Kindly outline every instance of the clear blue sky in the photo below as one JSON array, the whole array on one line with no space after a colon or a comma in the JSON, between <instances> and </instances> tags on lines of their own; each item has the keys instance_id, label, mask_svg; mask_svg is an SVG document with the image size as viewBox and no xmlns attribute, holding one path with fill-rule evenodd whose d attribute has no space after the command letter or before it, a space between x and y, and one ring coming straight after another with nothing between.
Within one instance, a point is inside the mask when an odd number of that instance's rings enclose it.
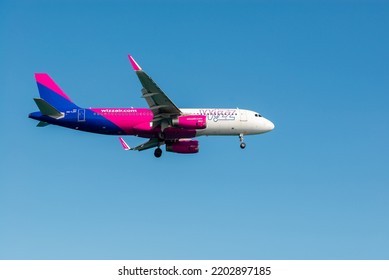
<instances>
[{"instance_id":1,"label":"clear blue sky","mask_svg":"<svg viewBox=\"0 0 389 280\"><path fill-rule=\"evenodd\" d=\"M0 250L0 259L389 259L389 3L384 1L184 1L107 1L29 1L1 0L0 5L0 111L1 115ZM116 137L85 133L52 126L36 128L36 121L27 118L28 113L37 110L32 98L39 96L33 73L46 71L80 107L145 107L146 103L140 96L141 86L127 59L130 53L179 107L236 107L256 110L275 123L275 130L265 135L246 137L247 148L241 151L238 137L200 137L200 154L194 155L165 154L156 160L151 152L124 152ZM130 146L142 143L144 138L126 137Z\"/></svg>"}]
</instances>

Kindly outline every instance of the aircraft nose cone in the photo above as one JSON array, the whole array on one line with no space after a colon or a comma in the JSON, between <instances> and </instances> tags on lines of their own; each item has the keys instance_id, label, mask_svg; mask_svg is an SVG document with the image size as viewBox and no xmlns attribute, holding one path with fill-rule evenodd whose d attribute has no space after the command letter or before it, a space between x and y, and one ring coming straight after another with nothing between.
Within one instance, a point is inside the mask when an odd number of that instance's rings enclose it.
<instances>
[{"instance_id":1,"label":"aircraft nose cone","mask_svg":"<svg viewBox=\"0 0 389 280\"><path fill-rule=\"evenodd\" d=\"M270 120L266 119L264 121L264 127L266 131L267 132L273 130L275 126Z\"/></svg>"},{"instance_id":2,"label":"aircraft nose cone","mask_svg":"<svg viewBox=\"0 0 389 280\"><path fill-rule=\"evenodd\" d=\"M268 120L268 129L269 131L273 130L275 126L274 123Z\"/></svg>"}]
</instances>

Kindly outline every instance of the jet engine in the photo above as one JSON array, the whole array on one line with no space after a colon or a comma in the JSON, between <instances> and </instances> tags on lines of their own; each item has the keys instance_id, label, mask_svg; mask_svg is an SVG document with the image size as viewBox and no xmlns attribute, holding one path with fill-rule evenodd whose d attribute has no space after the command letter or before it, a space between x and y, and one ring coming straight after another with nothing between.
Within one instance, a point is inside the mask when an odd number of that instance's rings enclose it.
<instances>
[{"instance_id":1,"label":"jet engine","mask_svg":"<svg viewBox=\"0 0 389 280\"><path fill-rule=\"evenodd\" d=\"M178 141L170 143L166 143L166 151L171 152L185 154L199 153L199 147L198 142L197 140L187 139L179 139Z\"/></svg>"},{"instance_id":2,"label":"jet engine","mask_svg":"<svg viewBox=\"0 0 389 280\"><path fill-rule=\"evenodd\" d=\"M174 119L172 119L172 122L173 126L174 126L186 129L202 129L206 128L206 116L202 115L189 115L185 116L180 116Z\"/></svg>"}]
</instances>

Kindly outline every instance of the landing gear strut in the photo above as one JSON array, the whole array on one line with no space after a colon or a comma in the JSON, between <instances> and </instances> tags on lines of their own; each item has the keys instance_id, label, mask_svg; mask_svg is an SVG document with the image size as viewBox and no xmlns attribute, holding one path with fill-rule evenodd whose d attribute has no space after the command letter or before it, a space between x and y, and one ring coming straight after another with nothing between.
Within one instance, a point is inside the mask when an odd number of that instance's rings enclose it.
<instances>
[{"instance_id":1,"label":"landing gear strut","mask_svg":"<svg viewBox=\"0 0 389 280\"><path fill-rule=\"evenodd\" d=\"M157 158L161 157L162 153L162 152L161 148L157 147L159 148L156 148L154 152L154 156Z\"/></svg>"},{"instance_id":2,"label":"landing gear strut","mask_svg":"<svg viewBox=\"0 0 389 280\"><path fill-rule=\"evenodd\" d=\"M243 142L244 140L242 132L239 136L240 144L240 148L243 149L246 147L246 144Z\"/></svg>"}]
</instances>

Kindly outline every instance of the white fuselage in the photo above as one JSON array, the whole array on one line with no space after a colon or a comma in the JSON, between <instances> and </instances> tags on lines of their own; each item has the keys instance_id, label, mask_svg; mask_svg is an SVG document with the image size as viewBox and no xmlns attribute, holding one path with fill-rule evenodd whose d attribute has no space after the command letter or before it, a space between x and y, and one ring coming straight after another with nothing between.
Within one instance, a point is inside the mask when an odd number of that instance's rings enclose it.
<instances>
[{"instance_id":1,"label":"white fuselage","mask_svg":"<svg viewBox=\"0 0 389 280\"><path fill-rule=\"evenodd\" d=\"M245 135L265 133L274 129L274 124L270 121L263 117L258 113L250 110L238 109L225 109L203 108L196 108L192 109L179 109L186 115L205 115L207 118L207 127L201 130L197 130L197 136L206 135Z\"/></svg>"}]
</instances>

